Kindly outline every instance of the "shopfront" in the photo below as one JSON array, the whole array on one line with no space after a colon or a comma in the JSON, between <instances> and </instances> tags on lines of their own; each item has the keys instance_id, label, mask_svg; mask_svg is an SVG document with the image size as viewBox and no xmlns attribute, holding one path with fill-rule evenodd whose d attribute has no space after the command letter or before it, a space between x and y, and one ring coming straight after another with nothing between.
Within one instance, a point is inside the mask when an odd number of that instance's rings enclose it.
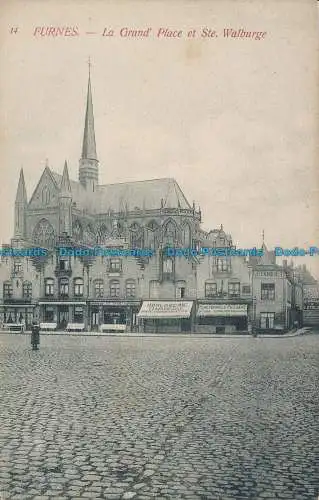
<instances>
[{"instance_id":1,"label":"shopfront","mask_svg":"<svg viewBox=\"0 0 319 500\"><path fill-rule=\"evenodd\" d=\"M137 315L141 302L138 300L114 301L101 301L95 300L90 302L89 307L89 315L90 327L92 331L97 331L101 329L119 331L137 331Z\"/></svg>"},{"instance_id":2,"label":"shopfront","mask_svg":"<svg viewBox=\"0 0 319 500\"><path fill-rule=\"evenodd\" d=\"M24 324L26 329L30 329L34 318L34 312L35 304L14 304L8 303L0 307L0 324Z\"/></svg>"},{"instance_id":3,"label":"shopfront","mask_svg":"<svg viewBox=\"0 0 319 500\"><path fill-rule=\"evenodd\" d=\"M144 301L138 315L140 331L152 333L163 333L190 332L192 329L192 320L191 316L193 301Z\"/></svg>"},{"instance_id":4,"label":"shopfront","mask_svg":"<svg viewBox=\"0 0 319 500\"><path fill-rule=\"evenodd\" d=\"M40 322L49 323L57 323L57 330L65 330L68 324L68 323L79 324L86 324L86 319L87 313L86 302L82 301L43 301L39 302L40 310Z\"/></svg>"},{"instance_id":5,"label":"shopfront","mask_svg":"<svg viewBox=\"0 0 319 500\"><path fill-rule=\"evenodd\" d=\"M217 303L203 304L199 303L197 308L196 319L196 332L201 333L235 333L241 331L247 331L248 327L248 304L235 304Z\"/></svg>"}]
</instances>

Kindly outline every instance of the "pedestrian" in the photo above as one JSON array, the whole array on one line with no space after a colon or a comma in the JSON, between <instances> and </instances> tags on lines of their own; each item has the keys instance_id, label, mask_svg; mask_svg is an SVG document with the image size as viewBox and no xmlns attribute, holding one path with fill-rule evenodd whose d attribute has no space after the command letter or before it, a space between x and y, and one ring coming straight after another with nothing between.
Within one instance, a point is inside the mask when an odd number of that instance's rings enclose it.
<instances>
[{"instance_id":1,"label":"pedestrian","mask_svg":"<svg viewBox=\"0 0 319 500\"><path fill-rule=\"evenodd\" d=\"M38 350L38 348L40 341L40 327L38 323L34 320L32 323L31 332L31 340L32 350Z\"/></svg>"}]
</instances>

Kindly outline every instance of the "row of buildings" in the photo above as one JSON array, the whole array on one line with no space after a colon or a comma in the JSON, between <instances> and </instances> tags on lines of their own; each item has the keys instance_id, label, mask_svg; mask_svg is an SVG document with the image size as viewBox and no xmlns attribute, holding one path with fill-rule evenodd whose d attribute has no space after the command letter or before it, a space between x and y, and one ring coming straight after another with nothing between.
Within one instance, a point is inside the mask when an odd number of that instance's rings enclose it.
<instances>
[{"instance_id":1,"label":"row of buildings","mask_svg":"<svg viewBox=\"0 0 319 500\"><path fill-rule=\"evenodd\" d=\"M0 262L0 322L5 326L25 324L28 329L35 318L48 328L121 331L219 333L258 331L284 331L303 323L306 269L276 264L274 252L268 250L263 241L261 256L225 256L207 255L171 256L167 248L235 248L231 236L222 228L206 231L201 228L202 216L200 208L189 203L175 179L166 178L106 185L99 185L99 163L96 151L91 83L89 74L82 152L79 164L79 181L70 180L66 161L61 175L46 166L32 195L28 200L23 171L20 173L15 204L14 236L7 248L29 249L39 247L47 249L46 255L17 256L2 255ZM84 256L62 255L60 247L91 249L97 245L107 248L128 249L154 249L154 255L126 256ZM308 312L308 320L317 323L318 318ZM317 285L314 281L311 285L315 291Z\"/></svg>"}]
</instances>

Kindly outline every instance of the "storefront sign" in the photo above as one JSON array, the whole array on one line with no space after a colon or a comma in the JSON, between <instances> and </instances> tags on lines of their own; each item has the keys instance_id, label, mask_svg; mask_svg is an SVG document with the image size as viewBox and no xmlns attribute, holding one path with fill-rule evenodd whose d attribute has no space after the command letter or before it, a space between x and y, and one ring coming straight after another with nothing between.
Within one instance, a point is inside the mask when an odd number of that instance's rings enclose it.
<instances>
[{"instance_id":1,"label":"storefront sign","mask_svg":"<svg viewBox=\"0 0 319 500\"><path fill-rule=\"evenodd\" d=\"M197 312L197 316L247 316L247 304L200 304Z\"/></svg>"},{"instance_id":2,"label":"storefront sign","mask_svg":"<svg viewBox=\"0 0 319 500\"><path fill-rule=\"evenodd\" d=\"M282 271L256 271L254 274L255 277L271 277L271 278L275 277L282 278L283 276L283 275Z\"/></svg>"},{"instance_id":3,"label":"storefront sign","mask_svg":"<svg viewBox=\"0 0 319 500\"><path fill-rule=\"evenodd\" d=\"M137 317L144 318L186 318L190 316L190 314L193 302L189 301L174 302L152 301L144 301L140 310Z\"/></svg>"}]
</instances>

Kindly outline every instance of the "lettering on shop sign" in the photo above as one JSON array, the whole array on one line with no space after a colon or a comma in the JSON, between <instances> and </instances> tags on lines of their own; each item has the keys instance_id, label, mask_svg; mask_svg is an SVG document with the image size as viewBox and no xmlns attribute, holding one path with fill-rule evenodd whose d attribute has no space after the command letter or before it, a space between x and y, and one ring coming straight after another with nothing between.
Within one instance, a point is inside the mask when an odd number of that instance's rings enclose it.
<instances>
[{"instance_id":1,"label":"lettering on shop sign","mask_svg":"<svg viewBox=\"0 0 319 500\"><path fill-rule=\"evenodd\" d=\"M255 273L255 277L276 277L280 278L283 277L283 273L280 271L256 271Z\"/></svg>"}]
</instances>

